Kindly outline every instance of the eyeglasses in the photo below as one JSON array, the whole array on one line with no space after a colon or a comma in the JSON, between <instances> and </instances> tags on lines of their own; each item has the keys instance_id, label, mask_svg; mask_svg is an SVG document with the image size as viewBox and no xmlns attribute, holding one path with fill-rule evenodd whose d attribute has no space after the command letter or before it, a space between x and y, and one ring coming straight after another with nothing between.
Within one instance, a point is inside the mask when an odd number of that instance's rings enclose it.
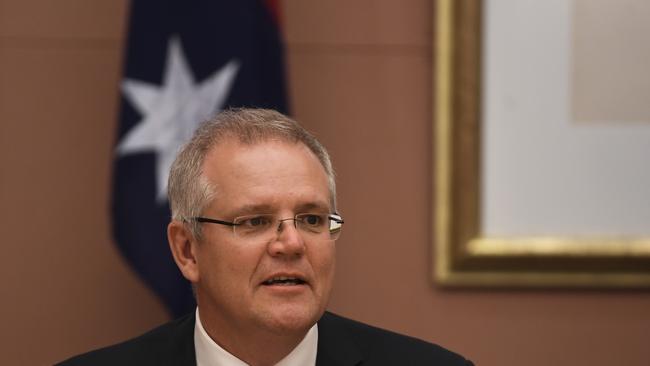
<instances>
[{"instance_id":1,"label":"eyeglasses","mask_svg":"<svg viewBox=\"0 0 650 366\"><path fill-rule=\"evenodd\" d=\"M195 217L191 219L201 223L210 223L231 226L235 236L246 241L266 241L273 240L282 227L282 223L286 221L293 221L295 228L302 234L305 239L309 238L317 240L335 240L339 237L344 221L340 215L336 214L300 213L291 218L280 219L271 214L260 214L237 217L231 222L205 217ZM276 228L275 223L279 223Z\"/></svg>"}]
</instances>

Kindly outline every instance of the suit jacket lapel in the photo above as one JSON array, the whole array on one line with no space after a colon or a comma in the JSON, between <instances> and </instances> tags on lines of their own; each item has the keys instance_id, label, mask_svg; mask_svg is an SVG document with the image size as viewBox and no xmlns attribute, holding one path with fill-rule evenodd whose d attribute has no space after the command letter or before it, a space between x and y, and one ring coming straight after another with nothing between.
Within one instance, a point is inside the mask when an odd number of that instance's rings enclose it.
<instances>
[{"instance_id":1,"label":"suit jacket lapel","mask_svg":"<svg viewBox=\"0 0 650 366\"><path fill-rule=\"evenodd\" d=\"M329 313L326 312L318 323L318 342L316 366L351 366L360 364L363 358L363 356L346 330L334 321Z\"/></svg>"}]
</instances>

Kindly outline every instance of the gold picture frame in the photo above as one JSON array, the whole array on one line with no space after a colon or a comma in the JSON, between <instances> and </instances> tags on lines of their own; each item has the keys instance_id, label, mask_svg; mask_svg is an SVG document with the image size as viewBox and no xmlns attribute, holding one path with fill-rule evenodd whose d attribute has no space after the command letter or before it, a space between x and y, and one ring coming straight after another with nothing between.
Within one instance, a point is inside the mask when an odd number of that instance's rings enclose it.
<instances>
[{"instance_id":1,"label":"gold picture frame","mask_svg":"<svg viewBox=\"0 0 650 366\"><path fill-rule=\"evenodd\" d=\"M478 0L438 0L435 8L434 87L435 92L434 151L435 172L434 185L434 220L433 277L435 282L443 286L510 287L560 287L611 288L650 287L650 238L619 237L586 240L569 237L485 237L481 235L480 201L481 178L480 174L481 44L481 14L482 2Z\"/></svg>"}]
</instances>

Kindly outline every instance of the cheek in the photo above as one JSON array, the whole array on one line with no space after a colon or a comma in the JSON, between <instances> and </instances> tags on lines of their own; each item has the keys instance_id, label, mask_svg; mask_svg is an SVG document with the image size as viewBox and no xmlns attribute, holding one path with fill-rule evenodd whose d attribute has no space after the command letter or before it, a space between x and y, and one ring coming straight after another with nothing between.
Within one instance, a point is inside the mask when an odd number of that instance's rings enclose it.
<instances>
[{"instance_id":1,"label":"cheek","mask_svg":"<svg viewBox=\"0 0 650 366\"><path fill-rule=\"evenodd\" d=\"M216 287L224 289L230 289L234 288L241 289L247 288L258 262L260 256L258 248L250 247L246 249L228 242L221 245L215 245L209 253L204 253L203 261L200 264L201 275L210 283L210 287Z\"/></svg>"},{"instance_id":2,"label":"cheek","mask_svg":"<svg viewBox=\"0 0 650 366\"><path fill-rule=\"evenodd\" d=\"M333 280L335 271L335 248L332 244L332 246L323 250L314 253L312 263L314 270L325 288L323 289L328 292L332 285Z\"/></svg>"}]
</instances>

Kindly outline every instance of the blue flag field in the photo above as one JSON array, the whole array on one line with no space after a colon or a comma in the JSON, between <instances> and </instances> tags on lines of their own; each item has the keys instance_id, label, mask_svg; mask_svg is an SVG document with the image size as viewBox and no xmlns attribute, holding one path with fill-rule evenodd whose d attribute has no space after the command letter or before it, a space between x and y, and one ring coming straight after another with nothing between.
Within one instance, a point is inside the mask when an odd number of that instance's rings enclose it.
<instances>
[{"instance_id":1,"label":"blue flag field","mask_svg":"<svg viewBox=\"0 0 650 366\"><path fill-rule=\"evenodd\" d=\"M161 299L175 318L195 308L190 285L182 276L173 261L166 239L166 229L170 216L166 192L169 168L180 146L188 140L199 123L221 110L231 107L262 107L287 112L287 106L282 44L273 2L249 0L132 0L131 4L122 81L120 85L120 109L113 175L112 210L113 235L121 253L134 270Z\"/></svg>"}]
</instances>

